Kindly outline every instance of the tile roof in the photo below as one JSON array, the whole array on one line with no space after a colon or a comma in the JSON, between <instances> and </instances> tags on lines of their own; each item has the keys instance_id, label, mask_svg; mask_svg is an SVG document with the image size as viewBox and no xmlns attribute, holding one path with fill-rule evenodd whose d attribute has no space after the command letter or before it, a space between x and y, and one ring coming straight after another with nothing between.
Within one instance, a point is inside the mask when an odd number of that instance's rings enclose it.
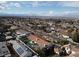
<instances>
[{"instance_id":1,"label":"tile roof","mask_svg":"<svg viewBox=\"0 0 79 59\"><path fill-rule=\"evenodd\" d=\"M50 44L49 43L49 42L43 39L42 39L36 35L30 34L28 37L29 39L35 42L40 46L42 47L42 46Z\"/></svg>"}]
</instances>

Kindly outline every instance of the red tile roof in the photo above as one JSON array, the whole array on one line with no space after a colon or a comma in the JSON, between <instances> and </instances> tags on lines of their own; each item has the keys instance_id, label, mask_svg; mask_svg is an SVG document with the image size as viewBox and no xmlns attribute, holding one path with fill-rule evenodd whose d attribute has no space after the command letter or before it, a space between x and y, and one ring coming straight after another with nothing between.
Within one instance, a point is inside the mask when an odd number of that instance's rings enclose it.
<instances>
[{"instance_id":1,"label":"red tile roof","mask_svg":"<svg viewBox=\"0 0 79 59\"><path fill-rule=\"evenodd\" d=\"M49 43L49 42L43 39L42 39L39 37L35 35L30 34L28 38L33 41L35 42L40 46L48 45Z\"/></svg>"}]
</instances>

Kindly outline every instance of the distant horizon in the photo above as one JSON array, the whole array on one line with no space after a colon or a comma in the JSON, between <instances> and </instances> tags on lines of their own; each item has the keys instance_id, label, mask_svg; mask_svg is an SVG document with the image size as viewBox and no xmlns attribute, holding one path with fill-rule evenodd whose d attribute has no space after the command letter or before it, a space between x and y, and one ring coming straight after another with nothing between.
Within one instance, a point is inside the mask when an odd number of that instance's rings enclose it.
<instances>
[{"instance_id":1,"label":"distant horizon","mask_svg":"<svg viewBox=\"0 0 79 59\"><path fill-rule=\"evenodd\" d=\"M65 19L73 19L73 20L77 19L78 21L79 17L67 16L43 16L31 15L18 15L14 14L16 15L7 14L5 15L0 15L0 17L19 17L26 18L30 17L31 18L37 18L50 19L59 19L57 18L62 19L62 18Z\"/></svg>"}]
</instances>

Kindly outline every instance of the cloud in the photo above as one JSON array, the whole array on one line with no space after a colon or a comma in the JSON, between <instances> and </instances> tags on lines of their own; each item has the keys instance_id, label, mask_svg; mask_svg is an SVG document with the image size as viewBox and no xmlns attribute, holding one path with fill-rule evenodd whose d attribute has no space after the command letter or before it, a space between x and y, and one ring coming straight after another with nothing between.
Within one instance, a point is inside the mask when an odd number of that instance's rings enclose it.
<instances>
[{"instance_id":1,"label":"cloud","mask_svg":"<svg viewBox=\"0 0 79 59\"><path fill-rule=\"evenodd\" d=\"M0 10L2 10L6 8L6 5L4 5L8 2L4 1L0 1Z\"/></svg>"},{"instance_id":2,"label":"cloud","mask_svg":"<svg viewBox=\"0 0 79 59\"><path fill-rule=\"evenodd\" d=\"M73 2L72 0L71 2L67 2L66 0L65 2L48 2L48 1L44 1L44 2L42 1L42 2L41 1L33 1L31 2L29 1L29 2L17 2L15 1L15 2L7 1L7 2L6 1L2 1L0 2L0 12L1 12L1 10L4 12L5 11L5 13L9 13L10 15L11 13L15 13L15 14L32 14L35 15L36 14L36 15L42 15L43 16L45 15L45 16L58 16L59 15L59 16L63 16L63 15L72 15L72 14L75 14L79 12L76 9L74 9L74 7L76 7L79 8L79 2ZM68 9L68 7L73 7L73 9L72 8L71 9ZM60 7L67 7L67 8L62 8L60 9ZM59 11L58 8L56 6L59 6ZM30 8L30 7L33 7L34 9ZM36 9L36 7L40 7ZM23 9L19 8L22 7ZM44 7L45 9L42 9ZM25 9L25 7L27 8ZM17 12L15 13L15 11ZM29 12L27 12L28 10ZM31 6L29 7L29 6ZM66 11L66 10L68 10ZM56 3L57 3L57 4ZM27 7L28 6L28 7ZM42 7L42 8L41 8ZM20 10L19 9L20 9ZM36 9L36 10L35 9ZM54 10L53 10L54 9ZM19 10L19 11L18 10ZM20 12L21 11L21 12ZM31 12L30 12L31 11Z\"/></svg>"},{"instance_id":3,"label":"cloud","mask_svg":"<svg viewBox=\"0 0 79 59\"><path fill-rule=\"evenodd\" d=\"M60 5L64 7L79 7L79 1L72 1L66 2L68 1L64 2L59 2L59 6Z\"/></svg>"},{"instance_id":4,"label":"cloud","mask_svg":"<svg viewBox=\"0 0 79 59\"><path fill-rule=\"evenodd\" d=\"M36 15L45 16L70 16L71 14L71 17L74 13L75 16L77 14L78 15L79 14L78 11L66 11L58 12L51 10L49 11L44 12L40 12Z\"/></svg>"},{"instance_id":5,"label":"cloud","mask_svg":"<svg viewBox=\"0 0 79 59\"><path fill-rule=\"evenodd\" d=\"M17 7L21 7L21 4L16 2L12 2L8 4L11 6Z\"/></svg>"},{"instance_id":6,"label":"cloud","mask_svg":"<svg viewBox=\"0 0 79 59\"><path fill-rule=\"evenodd\" d=\"M78 15L79 17L79 12L77 11L63 11L61 12L55 12L54 11L53 16L70 16L74 15L74 16Z\"/></svg>"},{"instance_id":7,"label":"cloud","mask_svg":"<svg viewBox=\"0 0 79 59\"><path fill-rule=\"evenodd\" d=\"M0 6L0 10L2 10L6 8L4 6Z\"/></svg>"},{"instance_id":8,"label":"cloud","mask_svg":"<svg viewBox=\"0 0 79 59\"><path fill-rule=\"evenodd\" d=\"M31 3L32 7L38 7L39 3L39 2L36 1Z\"/></svg>"},{"instance_id":9,"label":"cloud","mask_svg":"<svg viewBox=\"0 0 79 59\"><path fill-rule=\"evenodd\" d=\"M46 12L39 11L41 12L37 13L37 15L42 16L54 16L55 15L54 11L50 10L51 11L44 11Z\"/></svg>"},{"instance_id":10,"label":"cloud","mask_svg":"<svg viewBox=\"0 0 79 59\"><path fill-rule=\"evenodd\" d=\"M14 7L17 8L21 7L21 4L16 2L10 2L6 1L8 2L4 1L0 1L0 10L12 9L10 8Z\"/></svg>"},{"instance_id":11,"label":"cloud","mask_svg":"<svg viewBox=\"0 0 79 59\"><path fill-rule=\"evenodd\" d=\"M21 7L21 4L17 2L11 2L8 4L12 7L16 7L14 8L19 7L17 8Z\"/></svg>"},{"instance_id":12,"label":"cloud","mask_svg":"<svg viewBox=\"0 0 79 59\"><path fill-rule=\"evenodd\" d=\"M54 14L54 12L53 11L49 11L44 15L49 16L53 16Z\"/></svg>"},{"instance_id":13,"label":"cloud","mask_svg":"<svg viewBox=\"0 0 79 59\"><path fill-rule=\"evenodd\" d=\"M6 1L0 1L0 4L8 2Z\"/></svg>"},{"instance_id":14,"label":"cloud","mask_svg":"<svg viewBox=\"0 0 79 59\"><path fill-rule=\"evenodd\" d=\"M47 6L51 6L51 2L47 1L34 1L30 3L32 6L33 7L37 7L41 6L42 7Z\"/></svg>"},{"instance_id":15,"label":"cloud","mask_svg":"<svg viewBox=\"0 0 79 59\"><path fill-rule=\"evenodd\" d=\"M66 14L75 13L75 11L65 11L61 14L65 14L66 16Z\"/></svg>"},{"instance_id":16,"label":"cloud","mask_svg":"<svg viewBox=\"0 0 79 59\"><path fill-rule=\"evenodd\" d=\"M22 4L18 3L13 4L17 7L21 7L21 5Z\"/></svg>"}]
</instances>

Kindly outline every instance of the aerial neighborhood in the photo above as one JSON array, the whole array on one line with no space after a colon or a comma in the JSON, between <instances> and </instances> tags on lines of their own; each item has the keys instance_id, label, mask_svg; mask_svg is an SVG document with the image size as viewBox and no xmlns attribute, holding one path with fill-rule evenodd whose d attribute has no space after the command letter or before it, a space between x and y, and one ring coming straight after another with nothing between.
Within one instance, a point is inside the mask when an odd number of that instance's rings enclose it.
<instances>
[{"instance_id":1,"label":"aerial neighborhood","mask_svg":"<svg viewBox=\"0 0 79 59\"><path fill-rule=\"evenodd\" d=\"M32 17L28 17L30 16L24 17L19 17L13 16L8 17L4 16L6 17L0 17L0 56L3 57L61 57L65 56L66 57L74 57L72 56L78 57L79 55L79 51L78 53L79 47L79 39L78 41L79 37L79 20L66 18L48 18ZM68 19L70 20L67 20Z\"/></svg>"}]
</instances>

